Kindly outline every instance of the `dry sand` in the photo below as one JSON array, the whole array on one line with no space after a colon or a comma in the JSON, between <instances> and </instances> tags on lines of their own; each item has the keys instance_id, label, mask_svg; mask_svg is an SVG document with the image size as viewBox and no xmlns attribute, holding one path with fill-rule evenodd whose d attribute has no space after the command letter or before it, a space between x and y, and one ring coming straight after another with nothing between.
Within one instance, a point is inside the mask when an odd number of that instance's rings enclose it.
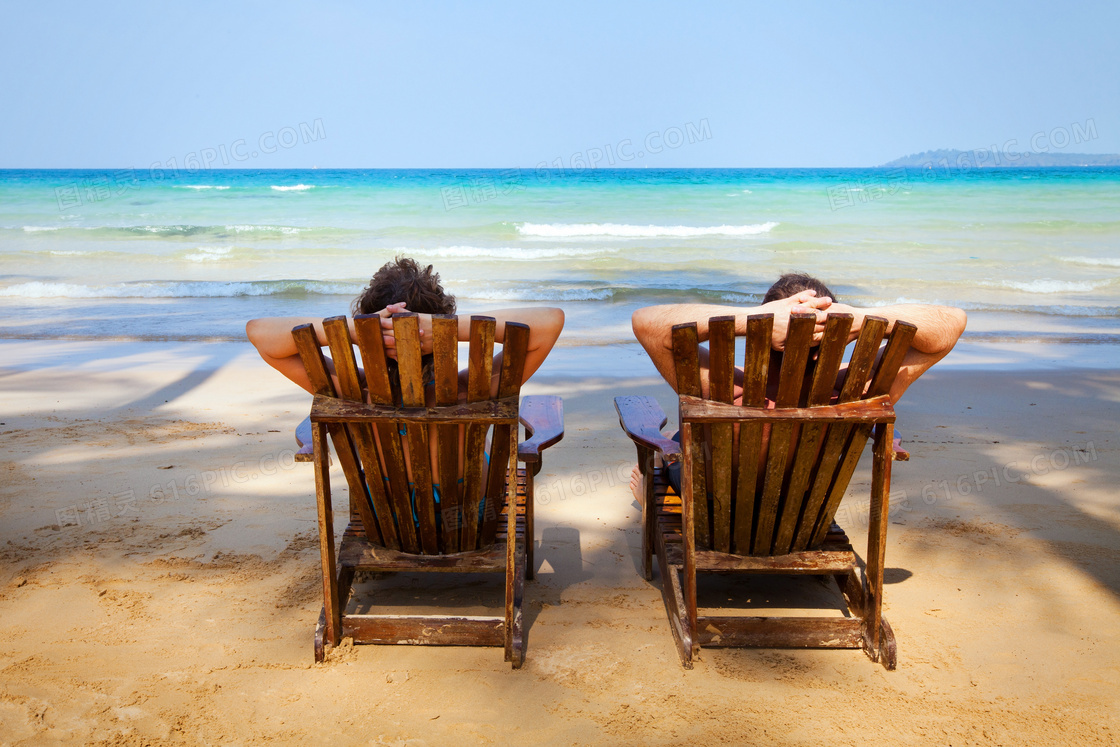
<instances>
[{"instance_id":1,"label":"dry sand","mask_svg":"<svg viewBox=\"0 0 1120 747\"><path fill-rule=\"evenodd\" d=\"M935 369L900 404L899 426L914 459L895 468L884 610L898 637L899 669L889 673L855 650L705 650L693 671L680 668L655 580L648 584L637 574L638 512L624 480L634 451L618 427L611 402L618 393L653 393L671 410L670 390L655 379L537 377L526 390L565 397L567 436L546 454L537 509L538 579L527 586L528 647L525 668L512 672L498 648L342 647L324 665L313 664L312 634L320 606L311 466L291 463L292 428L306 413L308 399L255 359L248 346L14 342L0 345L0 744L324 743L376 745L465 743L646 744L706 743L817 744L1114 744L1120 740L1120 513L1116 496L1120 374L1108 370L982 371ZM865 540L867 470L862 466L838 516L859 548ZM473 593L451 595L460 607L498 598L492 583L472 582ZM782 606L786 590L760 585L745 592L763 606ZM405 585L403 593L425 603L428 590Z\"/></svg>"}]
</instances>

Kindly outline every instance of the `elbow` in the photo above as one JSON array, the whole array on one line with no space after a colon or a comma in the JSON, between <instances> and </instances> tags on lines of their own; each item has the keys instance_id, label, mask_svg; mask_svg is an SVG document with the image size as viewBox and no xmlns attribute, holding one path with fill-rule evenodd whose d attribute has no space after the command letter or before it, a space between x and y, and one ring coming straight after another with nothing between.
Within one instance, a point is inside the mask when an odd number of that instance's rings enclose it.
<instances>
[{"instance_id":1,"label":"elbow","mask_svg":"<svg viewBox=\"0 0 1120 747\"><path fill-rule=\"evenodd\" d=\"M651 316L650 307L643 307L634 311L632 315L632 329L635 336L639 341L644 341L648 336L651 322L650 317Z\"/></svg>"},{"instance_id":2,"label":"elbow","mask_svg":"<svg viewBox=\"0 0 1120 747\"><path fill-rule=\"evenodd\" d=\"M546 308L547 318L545 326L548 331L548 337L553 345L559 337L563 329L565 321L565 315L563 309L552 307Z\"/></svg>"},{"instance_id":3,"label":"elbow","mask_svg":"<svg viewBox=\"0 0 1120 747\"><path fill-rule=\"evenodd\" d=\"M267 318L251 319L246 323L245 332L248 340L262 356L277 357L284 357L281 351L277 350L277 342L273 326Z\"/></svg>"},{"instance_id":4,"label":"elbow","mask_svg":"<svg viewBox=\"0 0 1120 747\"><path fill-rule=\"evenodd\" d=\"M548 325L551 333L550 347L556 343L562 333L565 321L565 315L563 310L559 308L549 308L550 319Z\"/></svg>"},{"instance_id":5,"label":"elbow","mask_svg":"<svg viewBox=\"0 0 1120 747\"><path fill-rule=\"evenodd\" d=\"M967 323L967 315L964 310L957 308L952 308L949 313L952 334L954 342L962 335L965 330Z\"/></svg>"},{"instance_id":6,"label":"elbow","mask_svg":"<svg viewBox=\"0 0 1120 747\"><path fill-rule=\"evenodd\" d=\"M525 319L529 323L530 331L529 350L534 351L543 348L550 350L560 337L565 321L565 315L562 309L551 307L534 310L533 316Z\"/></svg>"},{"instance_id":7,"label":"elbow","mask_svg":"<svg viewBox=\"0 0 1120 747\"><path fill-rule=\"evenodd\" d=\"M644 307L635 311L632 316L632 328L636 339L648 353L669 346L668 327L663 316L659 314L656 307Z\"/></svg>"},{"instance_id":8,"label":"elbow","mask_svg":"<svg viewBox=\"0 0 1120 747\"><path fill-rule=\"evenodd\" d=\"M255 347L259 339L261 323L261 319L253 319L246 322L245 333L247 338Z\"/></svg>"},{"instance_id":9,"label":"elbow","mask_svg":"<svg viewBox=\"0 0 1120 747\"><path fill-rule=\"evenodd\" d=\"M923 352L932 353L942 357L950 352L955 346L965 329L967 322L967 315L962 309L950 307L940 307L939 312L939 324L934 325L934 329L940 328L929 349Z\"/></svg>"}]
</instances>

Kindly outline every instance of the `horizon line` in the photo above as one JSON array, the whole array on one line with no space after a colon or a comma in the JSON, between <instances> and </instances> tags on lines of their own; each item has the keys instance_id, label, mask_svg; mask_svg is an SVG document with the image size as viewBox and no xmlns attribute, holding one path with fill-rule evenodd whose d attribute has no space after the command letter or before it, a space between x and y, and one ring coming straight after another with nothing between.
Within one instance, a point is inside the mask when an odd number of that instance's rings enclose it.
<instances>
[{"instance_id":1,"label":"horizon line","mask_svg":"<svg viewBox=\"0 0 1120 747\"><path fill-rule=\"evenodd\" d=\"M238 167L179 169L180 175L192 175L200 173L226 172L273 171L314 170L333 171L500 171L512 169L534 171L572 172L578 174L600 171L651 171L724 170L774 170L817 169L826 170L897 168L924 169L923 165L892 165L888 163L868 166L666 166L662 167L646 166L633 167L621 166L570 168L527 166L330 166ZM150 171L153 167L117 166L0 166L0 171ZM1120 166L1099 164L1032 164L1029 168L1116 168ZM1022 166L1001 166L982 164L970 166L969 170L1012 170L1025 168ZM1096 154L1064 154L1070 156L1085 155L1097 158L1106 157L1120 158L1120 153ZM165 167L161 171L174 171Z\"/></svg>"}]
</instances>

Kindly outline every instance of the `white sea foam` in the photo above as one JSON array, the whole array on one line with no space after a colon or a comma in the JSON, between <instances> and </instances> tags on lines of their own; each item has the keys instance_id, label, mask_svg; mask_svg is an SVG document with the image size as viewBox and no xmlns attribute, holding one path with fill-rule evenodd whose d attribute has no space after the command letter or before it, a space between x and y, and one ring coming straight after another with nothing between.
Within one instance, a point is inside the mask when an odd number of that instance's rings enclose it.
<instances>
[{"instance_id":1,"label":"white sea foam","mask_svg":"<svg viewBox=\"0 0 1120 747\"><path fill-rule=\"evenodd\" d=\"M60 226L49 227L35 226L22 226L23 230L30 233L33 232L40 232L55 231L60 229Z\"/></svg>"},{"instance_id":2,"label":"white sea foam","mask_svg":"<svg viewBox=\"0 0 1120 747\"><path fill-rule=\"evenodd\" d=\"M1120 267L1120 258L1102 258L1080 257L1061 257L1060 260L1070 263L1094 266L1111 267Z\"/></svg>"},{"instance_id":3,"label":"white sea foam","mask_svg":"<svg viewBox=\"0 0 1120 747\"><path fill-rule=\"evenodd\" d=\"M221 190L228 190L230 186L204 185L175 185L175 188L191 189L198 190L206 190L210 189Z\"/></svg>"},{"instance_id":4,"label":"white sea foam","mask_svg":"<svg viewBox=\"0 0 1120 747\"><path fill-rule=\"evenodd\" d=\"M544 224L524 223L517 226L519 233L524 236L555 238L592 237L596 236L630 238L647 238L666 237L683 238L718 235L739 236L767 233L779 224L775 222L767 222L763 224L707 226L671 226L612 224Z\"/></svg>"},{"instance_id":5,"label":"white sea foam","mask_svg":"<svg viewBox=\"0 0 1120 747\"><path fill-rule=\"evenodd\" d=\"M224 227L226 231L231 231L236 233L253 232L278 232L282 234L292 235L300 233L301 229L296 227L261 225L228 225Z\"/></svg>"},{"instance_id":6,"label":"white sea foam","mask_svg":"<svg viewBox=\"0 0 1120 747\"><path fill-rule=\"evenodd\" d=\"M592 248L549 248L529 249L517 247L494 247L451 246L428 249L411 250L417 254L434 256L451 259L460 258L487 258L517 260L536 260L545 259L598 256L617 252L617 249Z\"/></svg>"},{"instance_id":7,"label":"white sea foam","mask_svg":"<svg viewBox=\"0 0 1120 747\"><path fill-rule=\"evenodd\" d=\"M199 262L218 261L226 257L232 251L232 247L198 247L197 252L184 256L184 260Z\"/></svg>"},{"instance_id":8,"label":"white sea foam","mask_svg":"<svg viewBox=\"0 0 1120 747\"><path fill-rule=\"evenodd\" d=\"M1064 281L1045 278L1041 278L1027 282L1011 281L1004 281L1000 283L982 283L988 286L999 286L1027 292L1044 294L1078 292L1088 292L1108 284L1108 280L1096 281Z\"/></svg>"},{"instance_id":9,"label":"white sea foam","mask_svg":"<svg viewBox=\"0 0 1120 747\"><path fill-rule=\"evenodd\" d=\"M750 303L755 299L751 296L745 293L729 291L720 294L720 299L729 303L742 304Z\"/></svg>"},{"instance_id":10,"label":"white sea foam","mask_svg":"<svg viewBox=\"0 0 1120 747\"><path fill-rule=\"evenodd\" d=\"M590 301L609 300L614 294L613 290L606 288L595 289L585 288L549 288L514 290L488 290L477 288L458 294L463 297L475 300L496 301L547 301L551 302L562 301Z\"/></svg>"},{"instance_id":11,"label":"white sea foam","mask_svg":"<svg viewBox=\"0 0 1120 747\"><path fill-rule=\"evenodd\" d=\"M322 295L354 295L362 289L360 285L314 281L209 282L144 282L96 286L66 283L50 283L36 281L17 284L0 289L0 297L85 299L104 298L190 298L254 296L264 296L295 292L301 292Z\"/></svg>"},{"instance_id":12,"label":"white sea foam","mask_svg":"<svg viewBox=\"0 0 1120 747\"><path fill-rule=\"evenodd\" d=\"M861 302L868 307L881 307L893 305L927 304L930 303L941 303L933 301L914 298L901 296L893 300L875 300L873 299Z\"/></svg>"},{"instance_id":13,"label":"white sea foam","mask_svg":"<svg viewBox=\"0 0 1120 747\"><path fill-rule=\"evenodd\" d=\"M284 192L289 191L304 191L314 189L315 185L296 184L298 185L284 186L271 185L271 189Z\"/></svg>"},{"instance_id":14,"label":"white sea foam","mask_svg":"<svg viewBox=\"0 0 1120 747\"><path fill-rule=\"evenodd\" d=\"M970 311L992 312L1007 314L1016 314L1021 313L1060 316L1089 317L1109 318L1118 316L1118 308L1114 306L1084 306L1049 304L1004 304L976 301L969 301L951 298L947 299L932 297L917 298L905 296L901 296L894 299L880 299L858 298L850 300L853 304L870 308L877 308L886 306L915 304L920 305L930 304L954 306ZM997 284L986 283L990 288Z\"/></svg>"}]
</instances>

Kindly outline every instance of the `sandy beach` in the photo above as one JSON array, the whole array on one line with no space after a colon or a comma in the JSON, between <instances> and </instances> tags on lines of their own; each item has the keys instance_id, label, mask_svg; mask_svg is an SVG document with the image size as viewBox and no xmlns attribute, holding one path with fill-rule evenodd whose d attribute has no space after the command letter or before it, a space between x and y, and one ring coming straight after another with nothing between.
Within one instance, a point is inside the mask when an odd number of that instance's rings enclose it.
<instances>
[{"instance_id":1,"label":"sandy beach","mask_svg":"<svg viewBox=\"0 0 1120 747\"><path fill-rule=\"evenodd\" d=\"M1120 741L1120 517L1115 496L1120 373L1055 359L1040 365L935 367L900 402L898 425L913 460L895 467L884 608L898 639L898 671L888 672L856 650L705 650L692 672L678 663L658 589L638 575L639 511L625 483L635 453L617 425L611 399L618 394L652 394L671 412L672 394L646 364L627 376L580 376L562 347L524 392L559 394L565 399L566 438L547 453L538 482L536 580L527 584L528 641L525 668L513 672L497 648L341 647L322 665L313 664L312 635L321 604L312 468L292 462L293 426L305 416L310 399L261 363L247 344L9 341L0 344L0 438L0 744L306 743L396 745L479 743L1103 745ZM865 546L867 469L861 466L838 517L858 549ZM466 609L500 602L499 586L475 581L446 602ZM799 592L771 583L751 588L755 604L780 608ZM425 606L435 599L428 587L402 581L391 598Z\"/></svg>"}]
</instances>

